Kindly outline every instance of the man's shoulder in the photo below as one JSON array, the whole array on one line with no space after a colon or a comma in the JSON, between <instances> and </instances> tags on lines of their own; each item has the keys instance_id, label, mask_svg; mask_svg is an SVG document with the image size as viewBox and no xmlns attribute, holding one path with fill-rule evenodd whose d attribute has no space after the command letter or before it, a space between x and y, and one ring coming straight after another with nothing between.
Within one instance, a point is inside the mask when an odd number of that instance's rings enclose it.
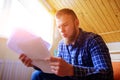
<instances>
[{"instance_id":1,"label":"man's shoulder","mask_svg":"<svg viewBox=\"0 0 120 80\"><path fill-rule=\"evenodd\" d=\"M88 39L93 39L97 37L102 37L98 34L93 32L83 31L83 36L87 38Z\"/></svg>"},{"instance_id":2,"label":"man's shoulder","mask_svg":"<svg viewBox=\"0 0 120 80\"><path fill-rule=\"evenodd\" d=\"M82 30L82 34L79 38L79 42L81 42L81 44L86 45L92 42L98 40L96 41L100 40L99 41L103 40L102 37L98 34L93 32L83 31Z\"/></svg>"}]
</instances>

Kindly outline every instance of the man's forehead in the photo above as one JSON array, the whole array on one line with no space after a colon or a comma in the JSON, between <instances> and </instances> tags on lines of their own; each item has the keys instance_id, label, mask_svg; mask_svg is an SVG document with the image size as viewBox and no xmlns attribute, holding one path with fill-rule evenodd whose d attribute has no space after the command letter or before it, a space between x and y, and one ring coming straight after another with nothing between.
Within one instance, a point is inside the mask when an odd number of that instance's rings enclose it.
<instances>
[{"instance_id":1,"label":"man's forehead","mask_svg":"<svg viewBox=\"0 0 120 80\"><path fill-rule=\"evenodd\" d=\"M56 22L67 21L72 19L72 16L70 15L63 15L55 18Z\"/></svg>"},{"instance_id":2,"label":"man's forehead","mask_svg":"<svg viewBox=\"0 0 120 80\"><path fill-rule=\"evenodd\" d=\"M67 23L70 22L71 19L65 18L67 19L56 19L56 25L62 25Z\"/></svg>"}]
</instances>

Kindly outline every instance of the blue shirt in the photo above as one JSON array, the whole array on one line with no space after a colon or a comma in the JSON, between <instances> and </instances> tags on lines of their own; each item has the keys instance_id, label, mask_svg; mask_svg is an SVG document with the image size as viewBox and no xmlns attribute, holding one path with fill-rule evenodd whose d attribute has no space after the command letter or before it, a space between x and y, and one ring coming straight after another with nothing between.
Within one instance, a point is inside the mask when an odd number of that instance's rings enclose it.
<instances>
[{"instance_id":1,"label":"blue shirt","mask_svg":"<svg viewBox=\"0 0 120 80\"><path fill-rule=\"evenodd\" d=\"M88 80L86 79L93 80L113 80L113 70L111 62L111 60L108 48L107 47L101 36L98 35L91 32L86 32L81 29L80 28L80 32L79 36L74 45L66 45L63 40L60 41L58 47L58 54L57 56L62 58L63 59L68 63L73 65L74 69L74 76L71 77L72 79L77 80Z\"/></svg>"}]
</instances>

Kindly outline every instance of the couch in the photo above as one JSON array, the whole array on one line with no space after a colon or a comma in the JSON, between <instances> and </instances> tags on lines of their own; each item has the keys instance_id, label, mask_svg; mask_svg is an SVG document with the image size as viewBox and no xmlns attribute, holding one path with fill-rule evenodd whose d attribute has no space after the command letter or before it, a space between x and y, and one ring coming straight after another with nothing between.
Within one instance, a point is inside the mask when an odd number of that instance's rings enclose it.
<instances>
[{"instance_id":1,"label":"couch","mask_svg":"<svg viewBox=\"0 0 120 80\"><path fill-rule=\"evenodd\" d=\"M4 60L0 60L0 80L30 80L31 75L34 70L33 68L29 68L23 65L21 61L17 60L19 61L6 60L2 61ZM120 80L120 62L112 62L114 73L114 80Z\"/></svg>"},{"instance_id":2,"label":"couch","mask_svg":"<svg viewBox=\"0 0 120 80\"><path fill-rule=\"evenodd\" d=\"M114 80L120 80L120 62L112 62L114 74Z\"/></svg>"}]
</instances>

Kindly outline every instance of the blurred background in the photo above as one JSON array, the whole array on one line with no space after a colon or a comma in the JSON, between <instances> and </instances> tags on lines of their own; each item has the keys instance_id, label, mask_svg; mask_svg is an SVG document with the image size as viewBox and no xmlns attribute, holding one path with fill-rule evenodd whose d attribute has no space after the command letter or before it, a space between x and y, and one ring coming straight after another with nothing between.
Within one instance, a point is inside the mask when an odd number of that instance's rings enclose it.
<instances>
[{"instance_id":1,"label":"blurred background","mask_svg":"<svg viewBox=\"0 0 120 80\"><path fill-rule=\"evenodd\" d=\"M78 17L80 21L80 26L83 30L93 32L98 34L102 36L102 37L106 43L110 51L110 56L111 54L112 61L116 61L119 62L120 60L120 0L0 0L0 80L18 80L18 77L20 78L19 80L29 80L30 78L31 73L34 69L28 68L31 70L26 70L29 69L25 67L18 59L19 55L9 49L6 45L6 43L8 39L14 30L19 29L23 29L43 38L45 40L50 43L52 47L50 51L52 55L56 55L57 49L57 44L61 38L55 26L54 15L56 11L62 8L69 8L74 10ZM19 75L17 74L16 69L19 69ZM10 74L12 70L13 75L10 75ZM20 75L23 74L22 77ZM29 75L26 74L30 73L29 74Z\"/></svg>"}]
</instances>

